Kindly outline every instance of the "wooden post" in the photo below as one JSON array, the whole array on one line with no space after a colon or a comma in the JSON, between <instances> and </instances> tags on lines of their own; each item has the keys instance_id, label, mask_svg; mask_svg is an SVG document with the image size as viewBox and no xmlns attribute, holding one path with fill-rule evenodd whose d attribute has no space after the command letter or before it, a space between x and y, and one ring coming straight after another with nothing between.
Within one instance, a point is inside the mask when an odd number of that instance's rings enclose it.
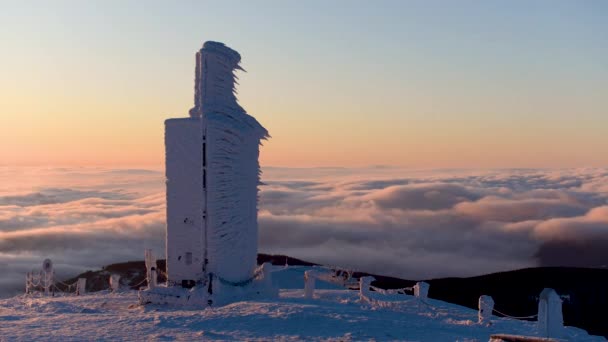
<instances>
[{"instance_id":1,"label":"wooden post","mask_svg":"<svg viewBox=\"0 0 608 342\"><path fill-rule=\"evenodd\" d=\"M491 296L483 295L479 297L478 308L479 308L478 319L478 323L485 323L490 321L492 317L493 308L495 303Z\"/></svg>"}]
</instances>

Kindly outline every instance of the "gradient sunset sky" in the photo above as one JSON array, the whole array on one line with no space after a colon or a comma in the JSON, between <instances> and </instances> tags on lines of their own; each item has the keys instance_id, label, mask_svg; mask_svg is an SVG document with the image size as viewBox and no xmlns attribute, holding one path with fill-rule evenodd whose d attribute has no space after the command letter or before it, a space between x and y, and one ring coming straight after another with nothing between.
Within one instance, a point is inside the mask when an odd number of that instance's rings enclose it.
<instances>
[{"instance_id":1,"label":"gradient sunset sky","mask_svg":"<svg viewBox=\"0 0 608 342\"><path fill-rule=\"evenodd\" d=\"M608 2L604 1L64 1L0 1L0 165L52 165L163 166L163 122L166 118L185 116L193 104L194 54L206 40L222 41L242 54L245 73L240 73L239 100L245 109L267 127L273 137L262 147L261 163L265 166L343 166L392 165L417 168L452 167L555 167L608 166Z\"/></svg>"}]
</instances>

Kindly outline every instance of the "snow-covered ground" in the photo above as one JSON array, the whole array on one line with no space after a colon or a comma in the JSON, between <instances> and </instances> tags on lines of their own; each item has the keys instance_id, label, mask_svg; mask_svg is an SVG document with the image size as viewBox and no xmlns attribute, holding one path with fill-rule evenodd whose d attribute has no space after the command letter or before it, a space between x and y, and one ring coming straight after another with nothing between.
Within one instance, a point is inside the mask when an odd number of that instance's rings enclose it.
<instances>
[{"instance_id":1,"label":"snow-covered ground","mask_svg":"<svg viewBox=\"0 0 608 342\"><path fill-rule=\"evenodd\" d=\"M199 310L150 305L138 306L137 291L128 290L118 293L98 292L79 297L69 296L51 298L18 296L0 301L0 341L44 341L123 340L133 341L146 340L336 340L343 341L354 340L461 341L488 341L491 334L497 333L537 335L536 323L495 317L491 325L477 324L477 311L429 298L422 302L411 296L373 294L373 298L382 301L371 305L359 300L358 291L331 289L316 290L314 299L305 299L303 289L282 289L277 299L236 302L226 306ZM302 281L300 268L272 273L276 280L288 287ZM565 331L567 340L586 341L605 341L602 337L590 336L582 329L567 327Z\"/></svg>"}]
</instances>

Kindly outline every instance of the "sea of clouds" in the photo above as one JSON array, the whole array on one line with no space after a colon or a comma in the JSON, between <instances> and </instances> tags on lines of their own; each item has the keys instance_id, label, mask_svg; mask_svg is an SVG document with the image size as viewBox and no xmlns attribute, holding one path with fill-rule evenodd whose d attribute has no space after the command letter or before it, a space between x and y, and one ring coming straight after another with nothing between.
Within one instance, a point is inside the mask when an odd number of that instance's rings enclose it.
<instances>
[{"instance_id":1,"label":"sea of clouds","mask_svg":"<svg viewBox=\"0 0 608 342\"><path fill-rule=\"evenodd\" d=\"M554 265L606 267L608 260L608 169L576 169L554 170L524 169L494 170L407 170L389 167L353 168L265 168L261 185L259 251L267 253L284 254L310 261L410 279L423 279L448 276L468 276L527 267ZM143 248L153 248L160 258L164 253L165 221L164 175L161 170L88 168L24 168L0 167L0 297L22 292L25 272L40 268L43 258L52 258L59 278L64 278L111 263L143 259Z\"/></svg>"}]
</instances>

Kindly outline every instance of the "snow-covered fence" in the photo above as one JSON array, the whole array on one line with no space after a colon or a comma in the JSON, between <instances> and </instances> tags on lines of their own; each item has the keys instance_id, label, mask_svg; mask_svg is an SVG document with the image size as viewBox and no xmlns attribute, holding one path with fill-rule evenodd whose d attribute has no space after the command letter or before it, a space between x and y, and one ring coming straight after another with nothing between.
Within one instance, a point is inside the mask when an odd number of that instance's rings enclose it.
<instances>
[{"instance_id":1,"label":"snow-covered fence","mask_svg":"<svg viewBox=\"0 0 608 342\"><path fill-rule=\"evenodd\" d=\"M313 298L315 288L316 284L316 280L319 280L350 289L356 289L358 281L352 277L353 271L333 267L331 268L316 268L311 270L305 271L304 278L305 285L304 286L305 298Z\"/></svg>"},{"instance_id":2,"label":"snow-covered fence","mask_svg":"<svg viewBox=\"0 0 608 342\"><path fill-rule=\"evenodd\" d=\"M30 294L36 291L44 292L46 296L47 293L46 278L42 270L37 272L31 272L27 274L26 279L26 293Z\"/></svg>"},{"instance_id":3,"label":"snow-covered fence","mask_svg":"<svg viewBox=\"0 0 608 342\"><path fill-rule=\"evenodd\" d=\"M36 290L39 286L42 286L42 284L40 272L36 273L32 272L28 272L26 275L26 284L25 286L26 290L26 294L29 294Z\"/></svg>"},{"instance_id":4,"label":"snow-covered fence","mask_svg":"<svg viewBox=\"0 0 608 342\"><path fill-rule=\"evenodd\" d=\"M562 298L552 289L546 288L541 293L539 297L538 314L527 316L512 316L504 313L494 308L495 302L491 296L483 295L479 297L478 306L479 310L478 315L478 323L488 323L492 318L492 314L496 313L502 316L513 319L532 319L538 317L538 327L540 336L554 338L561 338L563 331ZM396 302L388 302L372 298L370 295L370 288L376 292L385 295L390 295L400 293L404 293L404 290L413 289L419 303L429 307L434 307L425 301L428 296L430 285L424 282L419 282L412 288L386 290L371 286L371 282L375 280L373 277L360 277L360 298L362 302L372 303L387 307ZM314 283L313 281L311 289L314 290Z\"/></svg>"},{"instance_id":5,"label":"snow-covered fence","mask_svg":"<svg viewBox=\"0 0 608 342\"><path fill-rule=\"evenodd\" d=\"M538 314L529 316L518 317L509 315L499 311L494 308L495 302L491 296L483 295L479 297L478 306L479 310L478 315L478 323L483 324L491 321L493 312L510 319L532 319L538 317L538 327L540 336L554 338L561 338L563 330L562 299L553 289L544 289L539 297L539 305ZM395 289L387 290L378 288L370 285L375 279L372 277L360 277L360 301L381 307L396 307L400 301L386 300L371 297L370 289L383 295L390 295L402 293L406 290L413 290L420 308L427 307L434 310L437 308L426 301L430 285L424 282L418 282L413 288Z\"/></svg>"},{"instance_id":6,"label":"snow-covered fence","mask_svg":"<svg viewBox=\"0 0 608 342\"><path fill-rule=\"evenodd\" d=\"M491 296L483 295L479 297L478 308L479 308L478 317L478 321L481 325L481 323L485 323L491 320L493 309L494 311L494 301Z\"/></svg>"},{"instance_id":7,"label":"snow-covered fence","mask_svg":"<svg viewBox=\"0 0 608 342\"><path fill-rule=\"evenodd\" d=\"M81 278L72 284L68 284L59 280L56 281L54 277L54 272L51 265L46 261L51 261L47 259L43 265L43 269L37 272L28 272L26 275L26 282L25 286L26 290L26 294L31 294L36 291L42 292L46 295L52 294L53 296L57 290L57 292L68 293L83 294L86 282L86 278ZM61 289L58 285L62 285ZM81 286L80 291L78 286Z\"/></svg>"},{"instance_id":8,"label":"snow-covered fence","mask_svg":"<svg viewBox=\"0 0 608 342\"><path fill-rule=\"evenodd\" d=\"M28 272L26 275L26 294L31 293L39 288L46 296L50 295L53 291L54 281L54 273L52 261L49 259L44 259L41 270L37 272Z\"/></svg>"},{"instance_id":9,"label":"snow-covered fence","mask_svg":"<svg viewBox=\"0 0 608 342\"><path fill-rule=\"evenodd\" d=\"M394 301L386 302L380 300L374 299L369 295L371 294L370 289L382 295L405 295L409 292L413 291L415 295L422 303L428 294L429 284L422 282L417 283L416 286L393 289L382 289L370 284L376 279L372 277L362 277L360 280L360 297L362 300L370 303L374 302L380 304L383 306L392 306L399 302ZM427 303L423 303L424 304L428 305Z\"/></svg>"},{"instance_id":10,"label":"snow-covered fence","mask_svg":"<svg viewBox=\"0 0 608 342\"><path fill-rule=\"evenodd\" d=\"M68 293L73 293L77 295L79 294L78 285L81 281L80 279L84 280L84 284L86 284L86 280L85 278L81 278L70 284L66 283L62 281L57 281L57 283L53 285L54 289L59 292ZM63 286L64 287L60 289L57 285L58 284ZM82 293L84 294L84 290Z\"/></svg>"},{"instance_id":11,"label":"snow-covered fence","mask_svg":"<svg viewBox=\"0 0 608 342\"><path fill-rule=\"evenodd\" d=\"M394 289L384 289L380 288L370 285L370 288L376 292L377 292L384 295L388 295L403 294L403 295L408 294L405 292L409 292L413 291L413 287L409 287Z\"/></svg>"},{"instance_id":12,"label":"snow-covered fence","mask_svg":"<svg viewBox=\"0 0 608 342\"><path fill-rule=\"evenodd\" d=\"M373 286L371 284L376 278L369 276L359 278L359 295L361 303L366 303L371 305L374 307L378 307L390 309L397 309L405 302L398 300L383 300L373 297L370 289L382 294L394 294L386 291L400 291L394 293L402 293L406 289L384 290L380 289Z\"/></svg>"},{"instance_id":13,"label":"snow-covered fence","mask_svg":"<svg viewBox=\"0 0 608 342\"><path fill-rule=\"evenodd\" d=\"M389 308L394 308L408 301L401 301L396 297L383 299L377 296L375 298L371 296L370 289L382 295L386 295L405 294L405 291L414 291L415 303L417 303L420 310L426 309L437 310L438 307L427 301L430 285L425 282L419 282L414 286L409 288L395 289L383 289L370 285L374 278L370 277L362 277L360 280L360 297L361 301L380 307ZM481 324L491 321L492 317L492 313L496 313L508 318L515 319L528 319L535 318L541 314L522 317L511 316L494 309L494 299L489 296L483 295L479 297L478 306L478 322ZM561 305L559 314L554 314L550 317L557 317L561 319ZM558 335L542 335L545 336L559 336ZM553 303L555 304L555 298L553 295Z\"/></svg>"},{"instance_id":14,"label":"snow-covered fence","mask_svg":"<svg viewBox=\"0 0 608 342\"><path fill-rule=\"evenodd\" d=\"M561 337L563 329L562 300L555 290L549 288L545 288L540 295L538 309L538 326L540 335L546 337Z\"/></svg>"},{"instance_id":15,"label":"snow-covered fence","mask_svg":"<svg viewBox=\"0 0 608 342\"><path fill-rule=\"evenodd\" d=\"M512 316L504 313L494 308L494 302L492 298L488 296L481 296L479 299L479 323L483 323L489 321L492 317L492 313L500 314L501 316L513 319L530 319L537 318L537 324L540 337L559 338L562 336L564 327L563 323L562 300L555 290L546 287L541 293L539 297L538 310L538 314L527 316Z\"/></svg>"},{"instance_id":16,"label":"snow-covered fence","mask_svg":"<svg viewBox=\"0 0 608 342\"><path fill-rule=\"evenodd\" d=\"M414 296L420 298L420 299L424 299L428 297L428 293L430 286L428 283L424 282L418 282L413 288L414 292Z\"/></svg>"},{"instance_id":17,"label":"snow-covered fence","mask_svg":"<svg viewBox=\"0 0 608 342\"><path fill-rule=\"evenodd\" d=\"M363 301L367 302L371 302L370 297L370 288L371 284L375 279L374 277L368 276L364 276L359 279L359 283L360 287L359 289L360 295L360 300Z\"/></svg>"}]
</instances>

